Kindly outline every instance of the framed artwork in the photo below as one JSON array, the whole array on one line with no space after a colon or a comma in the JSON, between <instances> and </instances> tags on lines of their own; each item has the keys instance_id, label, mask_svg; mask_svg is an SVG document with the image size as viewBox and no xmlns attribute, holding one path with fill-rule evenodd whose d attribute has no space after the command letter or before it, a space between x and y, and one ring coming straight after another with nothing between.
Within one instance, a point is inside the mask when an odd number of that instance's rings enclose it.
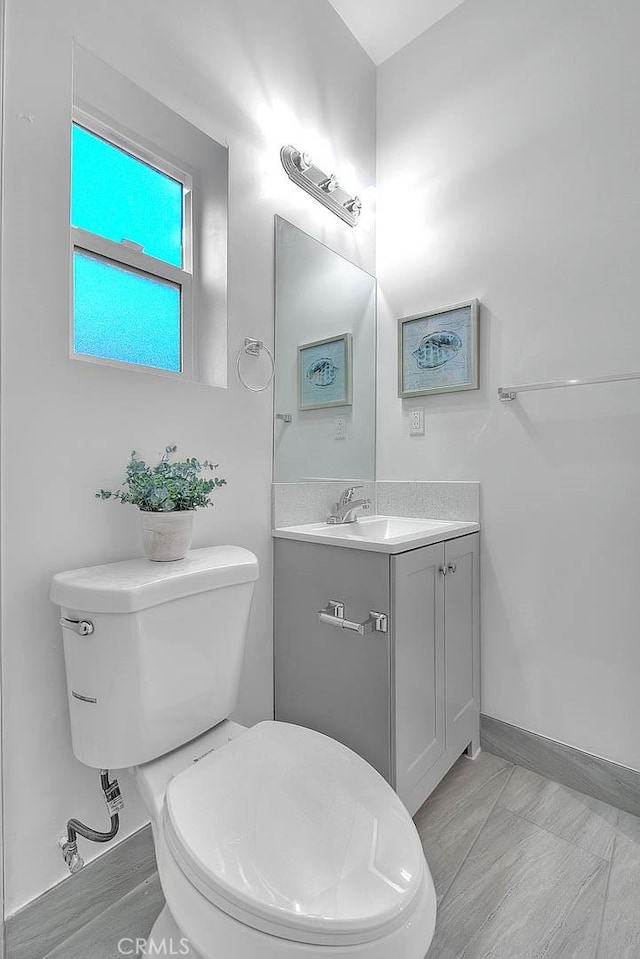
<instances>
[{"instance_id":1,"label":"framed artwork","mask_svg":"<svg viewBox=\"0 0 640 959\"><path fill-rule=\"evenodd\" d=\"M403 398L430 394L477 389L479 380L478 371L478 300L474 299L447 308L400 318L398 322L398 395Z\"/></svg>"},{"instance_id":2,"label":"framed artwork","mask_svg":"<svg viewBox=\"0 0 640 959\"><path fill-rule=\"evenodd\" d=\"M319 408L352 405L352 336L349 332L340 335L298 346L299 410L310 410Z\"/></svg>"}]
</instances>

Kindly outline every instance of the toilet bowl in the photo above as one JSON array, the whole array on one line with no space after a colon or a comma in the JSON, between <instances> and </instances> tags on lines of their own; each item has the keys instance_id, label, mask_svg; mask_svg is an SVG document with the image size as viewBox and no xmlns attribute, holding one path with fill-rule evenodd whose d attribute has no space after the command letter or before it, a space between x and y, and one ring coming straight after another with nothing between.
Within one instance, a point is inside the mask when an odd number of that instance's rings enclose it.
<instances>
[{"instance_id":1,"label":"toilet bowl","mask_svg":"<svg viewBox=\"0 0 640 959\"><path fill-rule=\"evenodd\" d=\"M151 763L136 770L138 785L152 815L159 873L167 904L151 934L147 954L162 954L168 943L180 944L181 954L204 959L285 959L290 956L377 959L423 959L433 934L436 901L433 883L414 824L395 793L375 770L349 749L316 732L289 724L267 721L243 733L235 726L235 739L217 748L199 739L182 752L187 766L168 781ZM203 749L208 754L193 762Z\"/></svg>"},{"instance_id":2,"label":"toilet bowl","mask_svg":"<svg viewBox=\"0 0 640 959\"><path fill-rule=\"evenodd\" d=\"M424 959L433 936L437 903L432 879L414 823L395 792L369 764L345 746L311 729L269 720L247 729L226 719L235 702L257 561L252 554L232 546L192 551L183 562L161 566L144 559L57 574L50 595L61 606L74 753L86 764L103 768L132 767L136 784L151 818L159 875L166 903L146 943L146 956L173 955L210 959ZM67 624L91 622L92 630L80 632Z\"/></svg>"}]
</instances>

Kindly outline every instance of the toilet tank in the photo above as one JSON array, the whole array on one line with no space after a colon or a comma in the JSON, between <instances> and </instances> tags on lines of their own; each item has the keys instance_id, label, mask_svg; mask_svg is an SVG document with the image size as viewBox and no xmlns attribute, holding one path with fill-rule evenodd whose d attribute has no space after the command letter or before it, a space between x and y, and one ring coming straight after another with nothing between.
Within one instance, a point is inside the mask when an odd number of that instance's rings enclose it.
<instances>
[{"instance_id":1,"label":"toilet tank","mask_svg":"<svg viewBox=\"0 0 640 959\"><path fill-rule=\"evenodd\" d=\"M73 749L78 760L92 767L117 769L137 765L163 755L208 730L229 716L236 703L254 584L258 577L258 559L243 547L221 546L190 551L182 561L162 563L139 559L63 572L53 577L50 599L60 607ZM90 627L78 627L78 622L88 622Z\"/></svg>"}]
</instances>

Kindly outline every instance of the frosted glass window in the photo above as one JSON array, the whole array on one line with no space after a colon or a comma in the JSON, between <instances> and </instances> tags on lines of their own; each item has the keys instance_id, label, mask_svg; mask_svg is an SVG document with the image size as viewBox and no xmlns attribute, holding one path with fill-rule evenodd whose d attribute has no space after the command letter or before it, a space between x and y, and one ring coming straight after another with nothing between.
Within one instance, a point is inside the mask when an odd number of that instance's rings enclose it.
<instances>
[{"instance_id":1,"label":"frosted glass window","mask_svg":"<svg viewBox=\"0 0 640 959\"><path fill-rule=\"evenodd\" d=\"M118 243L125 239L142 246L145 254L180 268L183 264L183 184L74 122L72 130L72 163L71 224L76 227Z\"/></svg>"},{"instance_id":2,"label":"frosted glass window","mask_svg":"<svg viewBox=\"0 0 640 959\"><path fill-rule=\"evenodd\" d=\"M177 372L181 371L181 291L180 286L119 265L105 259L75 251L74 256L74 353L81 354Z\"/></svg>"}]
</instances>

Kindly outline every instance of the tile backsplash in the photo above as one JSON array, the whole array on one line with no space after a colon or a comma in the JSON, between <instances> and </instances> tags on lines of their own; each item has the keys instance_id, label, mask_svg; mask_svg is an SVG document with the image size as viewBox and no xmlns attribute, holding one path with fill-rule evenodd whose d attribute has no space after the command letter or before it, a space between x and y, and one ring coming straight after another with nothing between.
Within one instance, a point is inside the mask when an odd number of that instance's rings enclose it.
<instances>
[{"instance_id":1,"label":"tile backsplash","mask_svg":"<svg viewBox=\"0 0 640 959\"><path fill-rule=\"evenodd\" d=\"M365 483L358 491L358 497L368 497L373 503L372 513L383 515L412 516L446 520L479 521L479 482L382 481ZM341 480L326 482L276 483L272 485L272 515L274 528L324 521L343 490L350 485L359 485L357 481Z\"/></svg>"},{"instance_id":2,"label":"tile backsplash","mask_svg":"<svg viewBox=\"0 0 640 959\"><path fill-rule=\"evenodd\" d=\"M287 483L276 483L272 485L272 513L273 527L277 528L325 521L343 490L350 485L363 487L357 491L357 498L369 498L372 503L372 514L375 509L375 484L371 482L340 480L338 481Z\"/></svg>"},{"instance_id":3,"label":"tile backsplash","mask_svg":"<svg viewBox=\"0 0 640 959\"><path fill-rule=\"evenodd\" d=\"M381 481L376 483L376 511L379 515L408 516L433 519L478 522L480 514L479 503L480 487L478 482L394 481Z\"/></svg>"}]
</instances>

